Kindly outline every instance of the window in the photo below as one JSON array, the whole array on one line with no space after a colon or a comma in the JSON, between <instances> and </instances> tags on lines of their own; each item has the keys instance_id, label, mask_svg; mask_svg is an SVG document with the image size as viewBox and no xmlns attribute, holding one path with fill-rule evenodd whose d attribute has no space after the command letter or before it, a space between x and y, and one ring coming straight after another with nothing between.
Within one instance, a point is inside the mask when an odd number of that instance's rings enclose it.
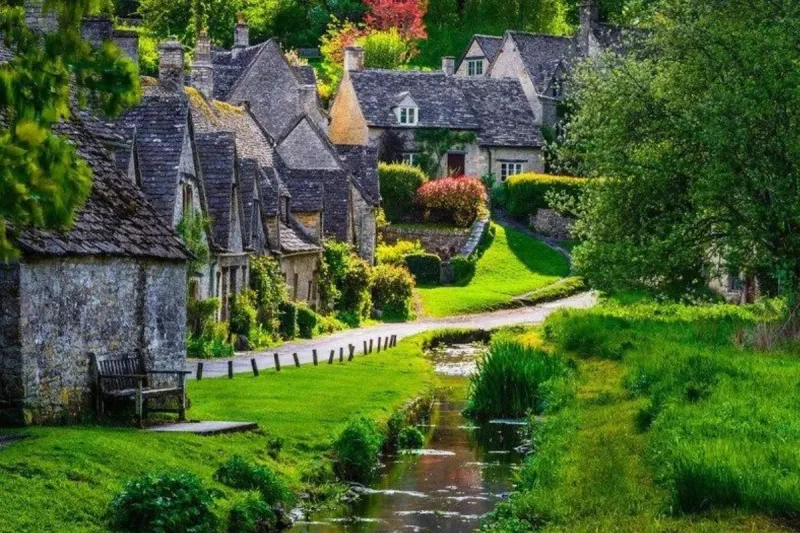
<instances>
[{"instance_id":1,"label":"window","mask_svg":"<svg viewBox=\"0 0 800 533\"><path fill-rule=\"evenodd\" d=\"M298 272L294 274L293 285L293 300L297 301L298 297L299 277L299 276Z\"/></svg>"},{"instance_id":2,"label":"window","mask_svg":"<svg viewBox=\"0 0 800 533\"><path fill-rule=\"evenodd\" d=\"M403 153L402 156L402 162L403 164L412 166L417 164L418 160L418 154L414 153Z\"/></svg>"},{"instance_id":3,"label":"window","mask_svg":"<svg viewBox=\"0 0 800 533\"><path fill-rule=\"evenodd\" d=\"M467 61L467 72L468 76L472 77L477 76L482 76L484 73L484 66L483 59L471 59Z\"/></svg>"},{"instance_id":4,"label":"window","mask_svg":"<svg viewBox=\"0 0 800 533\"><path fill-rule=\"evenodd\" d=\"M552 95L555 98L560 98L564 93L564 81L559 79L553 82Z\"/></svg>"},{"instance_id":5,"label":"window","mask_svg":"<svg viewBox=\"0 0 800 533\"><path fill-rule=\"evenodd\" d=\"M500 175L501 181L504 181L510 176L523 173L523 163L519 162L500 162L501 170Z\"/></svg>"},{"instance_id":6,"label":"window","mask_svg":"<svg viewBox=\"0 0 800 533\"><path fill-rule=\"evenodd\" d=\"M191 183L184 183L182 186L182 215L187 215L192 213L193 207L193 191Z\"/></svg>"},{"instance_id":7,"label":"window","mask_svg":"<svg viewBox=\"0 0 800 533\"><path fill-rule=\"evenodd\" d=\"M400 107L398 111L398 120L400 124L407 125L417 125L417 108L413 107Z\"/></svg>"}]
</instances>

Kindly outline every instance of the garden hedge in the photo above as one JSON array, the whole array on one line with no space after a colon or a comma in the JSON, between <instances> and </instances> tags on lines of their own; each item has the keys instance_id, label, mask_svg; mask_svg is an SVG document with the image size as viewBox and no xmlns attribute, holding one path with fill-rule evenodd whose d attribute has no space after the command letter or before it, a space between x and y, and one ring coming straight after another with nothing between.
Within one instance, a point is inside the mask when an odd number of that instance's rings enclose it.
<instances>
[{"instance_id":1,"label":"garden hedge","mask_svg":"<svg viewBox=\"0 0 800 533\"><path fill-rule=\"evenodd\" d=\"M440 285L441 260L437 255L431 254L414 254L406 256L405 260L407 268L413 276L417 284L422 285Z\"/></svg>"},{"instance_id":2,"label":"garden hedge","mask_svg":"<svg viewBox=\"0 0 800 533\"><path fill-rule=\"evenodd\" d=\"M414 201L417 190L428 181L427 176L418 167L401 164L390 164L380 163L379 168L379 175L380 191L383 202L383 207L388 222L397 223L405 221L414 214Z\"/></svg>"},{"instance_id":3,"label":"garden hedge","mask_svg":"<svg viewBox=\"0 0 800 533\"><path fill-rule=\"evenodd\" d=\"M301 338L309 339L313 337L314 331L317 324L317 314L311 309L304 305L301 305L296 308L297 313L296 317L298 333Z\"/></svg>"},{"instance_id":4,"label":"garden hedge","mask_svg":"<svg viewBox=\"0 0 800 533\"><path fill-rule=\"evenodd\" d=\"M514 175L506 181L504 187L505 195L493 194L493 199L503 198L506 210L513 216L524 216L535 213L537 209L549 207L546 200L546 194L550 191L564 192L575 198L579 197L587 181L585 178L581 178L530 173Z\"/></svg>"},{"instance_id":5,"label":"garden hedge","mask_svg":"<svg viewBox=\"0 0 800 533\"><path fill-rule=\"evenodd\" d=\"M279 307L280 320L279 331L284 340L289 340L294 339L297 335L297 306L290 302L282 302Z\"/></svg>"}]
</instances>

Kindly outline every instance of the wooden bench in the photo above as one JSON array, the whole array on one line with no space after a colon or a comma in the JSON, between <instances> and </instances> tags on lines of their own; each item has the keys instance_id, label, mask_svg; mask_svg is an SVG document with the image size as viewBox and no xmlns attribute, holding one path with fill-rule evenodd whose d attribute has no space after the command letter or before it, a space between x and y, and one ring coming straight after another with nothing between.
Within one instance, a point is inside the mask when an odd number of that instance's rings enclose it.
<instances>
[{"instance_id":1,"label":"wooden bench","mask_svg":"<svg viewBox=\"0 0 800 533\"><path fill-rule=\"evenodd\" d=\"M136 355L124 357L99 357L93 354L91 358L97 380L97 403L98 415L105 414L105 404L107 400L132 400L135 405L136 422L141 426L143 420L148 412L168 412L177 413L180 421L185 420L186 400L185 386L186 376L192 372L181 370L146 370L140 358ZM177 409L148 409L147 404L149 398L177 397L179 402ZM156 388L151 386L153 376L175 376L176 385Z\"/></svg>"}]
</instances>

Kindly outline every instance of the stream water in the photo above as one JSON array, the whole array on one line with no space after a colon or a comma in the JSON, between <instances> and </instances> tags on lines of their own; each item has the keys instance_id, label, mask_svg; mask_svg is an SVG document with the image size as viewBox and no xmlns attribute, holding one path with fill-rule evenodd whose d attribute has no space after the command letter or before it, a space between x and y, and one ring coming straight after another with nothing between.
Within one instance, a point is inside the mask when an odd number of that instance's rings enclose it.
<instances>
[{"instance_id":1,"label":"stream water","mask_svg":"<svg viewBox=\"0 0 800 533\"><path fill-rule=\"evenodd\" d=\"M524 457L514 450L524 438L525 425L514 421L496 421L479 427L461 415L464 403L443 397L436 402L429 426L419 428L428 434L427 447L412 454L404 453L384 457L379 477L371 486L365 489L357 500L338 509L319 512L297 522L291 530L296 533L373 532L421 532L438 531L450 533L472 532L479 526L481 518L492 509L512 488L513 474ZM470 345L456 345L432 351L437 373L467 380L469 373L475 370L474 358L480 350Z\"/></svg>"}]
</instances>

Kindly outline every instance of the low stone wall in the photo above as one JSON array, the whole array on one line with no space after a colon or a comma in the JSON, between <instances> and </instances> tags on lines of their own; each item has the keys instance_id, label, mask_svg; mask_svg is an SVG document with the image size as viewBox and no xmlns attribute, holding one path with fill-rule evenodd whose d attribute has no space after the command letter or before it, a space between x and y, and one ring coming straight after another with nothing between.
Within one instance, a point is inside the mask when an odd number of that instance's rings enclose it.
<instances>
[{"instance_id":1,"label":"low stone wall","mask_svg":"<svg viewBox=\"0 0 800 533\"><path fill-rule=\"evenodd\" d=\"M552 209L540 209L530 216L530 227L539 234L559 240L567 240L571 238L571 234L574 223L574 219L560 214Z\"/></svg>"},{"instance_id":2,"label":"low stone wall","mask_svg":"<svg viewBox=\"0 0 800 533\"><path fill-rule=\"evenodd\" d=\"M433 227L415 226L387 226L379 231L387 244L394 244L399 241L419 241L426 252L435 254L445 260L459 253L467 244L472 233L472 228L459 229L454 227L446 229Z\"/></svg>"}]
</instances>

